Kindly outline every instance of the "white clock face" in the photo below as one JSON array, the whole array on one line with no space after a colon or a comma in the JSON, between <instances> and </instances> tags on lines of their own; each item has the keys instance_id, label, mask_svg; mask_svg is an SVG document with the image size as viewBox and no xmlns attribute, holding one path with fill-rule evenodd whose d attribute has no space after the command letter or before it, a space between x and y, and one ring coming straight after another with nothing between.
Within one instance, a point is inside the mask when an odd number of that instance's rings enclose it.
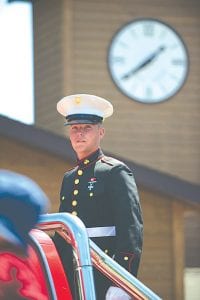
<instances>
[{"instance_id":1,"label":"white clock face","mask_svg":"<svg viewBox=\"0 0 200 300\"><path fill-rule=\"evenodd\" d=\"M132 99L146 103L155 103L166 100L178 92L185 82L188 72L188 54L185 46L179 35L170 27L164 23L153 19L139 19L127 24L119 30L113 38L108 53L108 65L111 76L114 82L121 91L123 93Z\"/></svg>"}]
</instances>

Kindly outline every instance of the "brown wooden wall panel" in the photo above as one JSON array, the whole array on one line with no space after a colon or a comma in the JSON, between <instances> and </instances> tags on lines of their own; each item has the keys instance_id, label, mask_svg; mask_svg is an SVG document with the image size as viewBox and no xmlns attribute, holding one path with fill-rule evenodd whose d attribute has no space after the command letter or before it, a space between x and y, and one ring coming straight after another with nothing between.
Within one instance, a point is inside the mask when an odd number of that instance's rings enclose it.
<instances>
[{"instance_id":1,"label":"brown wooden wall panel","mask_svg":"<svg viewBox=\"0 0 200 300\"><path fill-rule=\"evenodd\" d=\"M200 218L199 213L195 212L190 212L185 215L185 246L187 250L186 252L185 259L185 263L186 267L191 268L200 268L200 254L199 256L200 250Z\"/></svg>"},{"instance_id":2,"label":"brown wooden wall panel","mask_svg":"<svg viewBox=\"0 0 200 300\"><path fill-rule=\"evenodd\" d=\"M58 158L43 151L36 150L19 143L6 138L1 137L0 167L3 169L6 169L23 174L29 177L37 182L47 195L49 197L51 205L50 210L52 212L57 212L59 205L59 199L60 187L63 175L66 170L70 168L70 164Z\"/></svg>"},{"instance_id":3,"label":"brown wooden wall panel","mask_svg":"<svg viewBox=\"0 0 200 300\"><path fill-rule=\"evenodd\" d=\"M62 83L63 85L62 68L63 60L62 55L63 47L61 30L63 21L61 16L62 10L61 0L56 2L43 0L45 1L34 1L33 9L34 29L34 71L35 79L34 83L35 87L35 122L38 127L55 128L55 131L59 126L58 115L56 111L56 106L57 98L62 96Z\"/></svg>"},{"instance_id":4,"label":"brown wooden wall panel","mask_svg":"<svg viewBox=\"0 0 200 300\"><path fill-rule=\"evenodd\" d=\"M168 199L162 199L157 195L144 190L141 191L140 196L142 200L143 213L144 221L144 245L142 257L142 263L140 268L139 277L146 285L151 287L156 292L162 291L162 295L163 299L174 299L173 294L174 292L172 276L173 274L173 255L172 250L173 248L171 236L172 232L171 222L172 222L172 201L165 201Z\"/></svg>"}]
</instances>

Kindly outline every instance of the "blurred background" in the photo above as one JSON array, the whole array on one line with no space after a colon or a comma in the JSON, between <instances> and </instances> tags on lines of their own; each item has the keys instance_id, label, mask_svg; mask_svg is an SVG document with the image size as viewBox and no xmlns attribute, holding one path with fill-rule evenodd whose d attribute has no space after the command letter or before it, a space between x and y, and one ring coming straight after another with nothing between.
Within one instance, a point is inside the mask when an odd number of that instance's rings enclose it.
<instances>
[{"instance_id":1,"label":"blurred background","mask_svg":"<svg viewBox=\"0 0 200 300\"><path fill-rule=\"evenodd\" d=\"M102 145L105 153L123 159L133 170L139 190L143 210L145 231L144 236L144 247L139 276L140 280L166 300L200 300L200 136L200 58L200 21L199 17L200 7L200 0L168 0L164 1L152 0L61 0L9 1L0 1L0 77L1 81L0 90L0 167L19 172L31 177L44 189L51 201L51 211L56 212L59 205L59 192L63 173L76 163L64 126L64 121L56 111L56 103L65 95L79 93L88 93L101 96L111 101L114 107L113 117L105 121L106 135ZM146 82L155 74L174 74L173 63L185 68L184 80L177 75L174 80L176 88L168 95L169 90L173 83L168 77L161 83L166 85L163 89L162 97L155 102L152 95L155 85L160 79L149 81L149 85L143 88L140 99L126 92L127 85L124 89L115 80L121 71L117 66L121 58L129 60L131 55L126 56L127 50L116 52L112 58L109 53L116 44L116 33L139 21L139 27L135 37L132 31L132 40L125 39L133 51L133 61L127 62L130 66L139 58L134 55L134 50L147 35L153 45L160 25L165 24L168 31L174 32L178 47L186 51L186 57L180 61L180 52L174 46L171 60L172 64L167 65L164 51L155 69L153 63L148 72L148 78L143 74L136 79ZM143 43L143 48L139 51L144 59L153 53ZM153 26L146 33L143 22L153 18ZM164 46L170 47L170 40L166 40Z\"/></svg>"}]
</instances>

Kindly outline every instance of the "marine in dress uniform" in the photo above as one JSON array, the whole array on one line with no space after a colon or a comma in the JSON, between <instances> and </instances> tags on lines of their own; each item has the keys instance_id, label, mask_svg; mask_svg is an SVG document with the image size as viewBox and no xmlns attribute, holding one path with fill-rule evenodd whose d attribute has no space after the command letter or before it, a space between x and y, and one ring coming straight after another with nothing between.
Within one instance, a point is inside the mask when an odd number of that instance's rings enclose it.
<instances>
[{"instance_id":1,"label":"marine in dress uniform","mask_svg":"<svg viewBox=\"0 0 200 300\"><path fill-rule=\"evenodd\" d=\"M104 155L99 145L97 149L82 159L77 159L77 165L73 168L65 173L62 183L60 194L60 212L68 212L79 217L83 222L87 228L89 237L107 254L115 260L122 266L135 276L137 275L142 248L143 232L143 224L140 203L136 185L132 171L122 162L116 159ZM79 95L73 95L66 97L59 102L57 108L60 113L66 117L67 121L66 125L81 124L100 124L104 118L112 115L112 105L106 100L96 96L83 94ZM113 285L110 281L95 271L95 280L98 300L105 299L106 290ZM69 271L72 267L70 256L66 251L72 251L57 237L56 243L67 270L68 276L72 285L74 279L72 273L70 276Z\"/></svg>"}]
</instances>

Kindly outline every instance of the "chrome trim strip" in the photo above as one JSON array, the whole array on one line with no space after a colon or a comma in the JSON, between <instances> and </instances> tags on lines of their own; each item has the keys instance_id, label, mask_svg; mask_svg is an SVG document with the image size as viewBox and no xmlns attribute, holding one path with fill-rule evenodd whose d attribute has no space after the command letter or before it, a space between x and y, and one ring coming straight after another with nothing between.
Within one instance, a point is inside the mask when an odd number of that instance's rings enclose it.
<instances>
[{"instance_id":1,"label":"chrome trim strip","mask_svg":"<svg viewBox=\"0 0 200 300\"><path fill-rule=\"evenodd\" d=\"M110 226L106 227L96 227L86 228L88 233L88 235L90 238L93 237L99 237L112 236L116 236L116 227L114 226Z\"/></svg>"}]
</instances>

